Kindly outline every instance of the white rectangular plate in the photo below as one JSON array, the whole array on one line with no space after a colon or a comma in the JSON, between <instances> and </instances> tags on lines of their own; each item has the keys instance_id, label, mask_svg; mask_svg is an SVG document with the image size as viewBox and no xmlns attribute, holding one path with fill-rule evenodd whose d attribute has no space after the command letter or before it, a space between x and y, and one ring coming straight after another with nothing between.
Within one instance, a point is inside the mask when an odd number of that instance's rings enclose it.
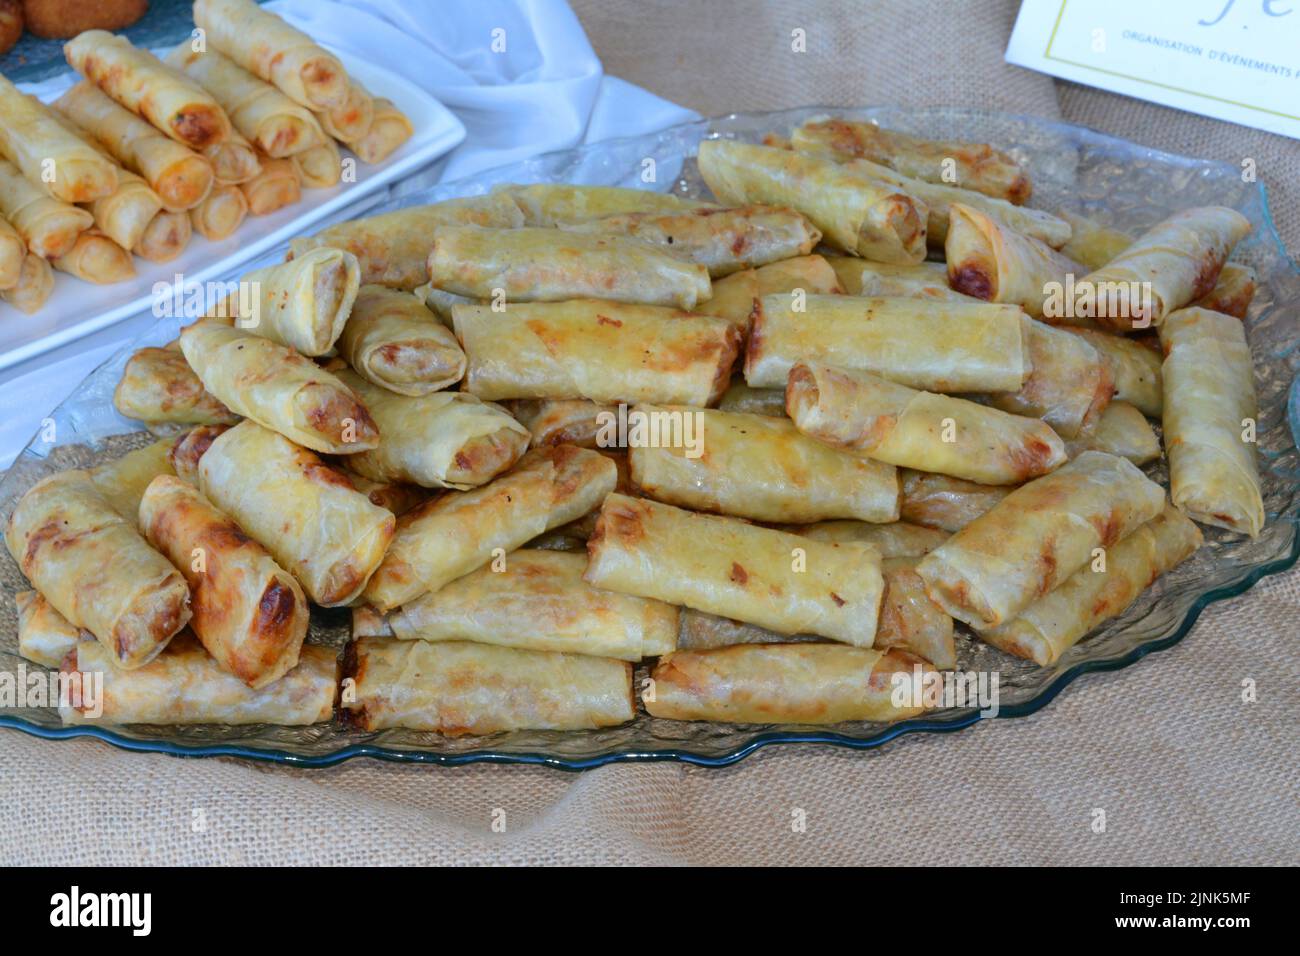
<instances>
[{"instance_id":1,"label":"white rectangular plate","mask_svg":"<svg viewBox=\"0 0 1300 956\"><path fill-rule=\"evenodd\" d=\"M425 91L386 69L336 51L348 71L375 95L391 99L411 120L415 134L380 165L356 164L356 181L325 189L303 189L301 201L263 217L249 216L233 235L214 243L196 234L182 255L168 263L152 263L135 256L136 276L131 280L102 287L56 272L54 293L39 312L30 316L0 302L0 370L149 309L156 283L172 284L179 273L187 286L224 275L266 250L304 232L326 216L385 189L387 185L431 163L464 140L465 130L459 119Z\"/></svg>"}]
</instances>

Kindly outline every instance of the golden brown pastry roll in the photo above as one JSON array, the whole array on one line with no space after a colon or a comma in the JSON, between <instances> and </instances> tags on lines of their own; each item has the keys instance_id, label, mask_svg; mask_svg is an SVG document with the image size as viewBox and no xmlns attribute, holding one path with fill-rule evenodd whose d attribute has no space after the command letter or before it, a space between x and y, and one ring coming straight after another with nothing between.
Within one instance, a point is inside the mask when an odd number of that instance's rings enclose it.
<instances>
[{"instance_id":1,"label":"golden brown pastry roll","mask_svg":"<svg viewBox=\"0 0 1300 956\"><path fill-rule=\"evenodd\" d=\"M494 193L488 195L461 198L430 205L416 206L333 224L314 236L290 240L290 258L295 258L316 247L327 246L347 250L356 256L361 266L361 282L411 290L428 281L428 259L437 230L454 225L477 225L486 227L515 228L523 225L523 214L508 194Z\"/></svg>"},{"instance_id":2,"label":"golden brown pastry roll","mask_svg":"<svg viewBox=\"0 0 1300 956\"><path fill-rule=\"evenodd\" d=\"M0 290L14 288L18 283L21 276L23 260L27 253L26 243L17 231L4 216L0 214Z\"/></svg>"},{"instance_id":3,"label":"golden brown pastry roll","mask_svg":"<svg viewBox=\"0 0 1300 956\"><path fill-rule=\"evenodd\" d=\"M800 288L806 294L838 294L843 292L834 271L823 257L813 255L791 258L735 273L714 282L710 299L697 305L696 313L724 318L748 332L758 301L765 295L781 293L789 294Z\"/></svg>"},{"instance_id":4,"label":"golden brown pastry roll","mask_svg":"<svg viewBox=\"0 0 1300 956\"><path fill-rule=\"evenodd\" d=\"M101 285L122 282L134 277L135 269L130 253L108 237L93 228L77 236L72 248L63 254L49 259L55 269L87 282Z\"/></svg>"},{"instance_id":5,"label":"golden brown pastry roll","mask_svg":"<svg viewBox=\"0 0 1300 956\"><path fill-rule=\"evenodd\" d=\"M376 97L373 101L373 114L367 130L358 138L345 141L349 148L365 163L378 164L386 159L413 136L414 128L409 118L388 98Z\"/></svg>"},{"instance_id":6,"label":"golden brown pastry roll","mask_svg":"<svg viewBox=\"0 0 1300 956\"><path fill-rule=\"evenodd\" d=\"M301 197L302 184L300 171L291 159L273 159L259 154L261 169L257 175L239 185L248 203L250 214L257 216L270 214L286 206L298 202Z\"/></svg>"},{"instance_id":7,"label":"golden brown pastry roll","mask_svg":"<svg viewBox=\"0 0 1300 956\"><path fill-rule=\"evenodd\" d=\"M311 38L250 0L196 0L193 11L195 25L206 31L210 45L255 75L273 84L300 105L319 110L341 105L347 97L348 77L339 60L314 43Z\"/></svg>"},{"instance_id":8,"label":"golden brown pastry roll","mask_svg":"<svg viewBox=\"0 0 1300 956\"><path fill-rule=\"evenodd\" d=\"M1257 276L1254 270L1247 266L1229 262L1223 266L1216 284L1210 293L1192 303L1194 306L1231 315L1240 319L1244 319L1255 294L1257 286Z\"/></svg>"},{"instance_id":9,"label":"golden brown pastry roll","mask_svg":"<svg viewBox=\"0 0 1300 956\"><path fill-rule=\"evenodd\" d=\"M844 293L853 296L884 297L904 297L963 302L973 301L971 297L949 287L947 265L939 262L923 262L912 265L899 265L871 262L850 256L828 256L827 261L835 273Z\"/></svg>"},{"instance_id":10,"label":"golden brown pastry roll","mask_svg":"<svg viewBox=\"0 0 1300 956\"><path fill-rule=\"evenodd\" d=\"M895 721L921 713L924 706L898 706L894 701L896 688L900 682L914 683L914 669L929 670L919 659L897 650L885 651L831 644L799 643L795 644L754 644L695 651L677 651L661 659L651 674L653 694L643 693L646 708L653 717L680 720L702 720L732 723L832 724L844 721Z\"/></svg>"},{"instance_id":11,"label":"golden brown pastry roll","mask_svg":"<svg viewBox=\"0 0 1300 956\"><path fill-rule=\"evenodd\" d=\"M837 543L859 543L871 545L885 559L920 557L930 552L947 540L950 535L943 530L903 521L876 524L853 520L834 520L820 522L790 529L795 533L818 540Z\"/></svg>"},{"instance_id":12,"label":"golden brown pastry roll","mask_svg":"<svg viewBox=\"0 0 1300 956\"><path fill-rule=\"evenodd\" d=\"M736 378L731 384L718 403L719 411L764 415L778 417L786 417L785 404L785 390L781 388L753 388L747 385L742 378Z\"/></svg>"},{"instance_id":13,"label":"golden brown pastry roll","mask_svg":"<svg viewBox=\"0 0 1300 956\"><path fill-rule=\"evenodd\" d=\"M1114 400L1130 403L1148 416L1159 417L1162 409L1161 357L1158 351L1142 342L1111 333L1095 330L1073 328L1066 330L1084 339L1095 348L1106 365L1113 385Z\"/></svg>"},{"instance_id":14,"label":"golden brown pastry roll","mask_svg":"<svg viewBox=\"0 0 1300 956\"><path fill-rule=\"evenodd\" d=\"M1236 211L1225 207L1200 207L1179 212L1153 227L1112 261L1077 281L1074 314L1097 319L1103 325L1117 331L1130 331L1162 323L1168 314L1211 292L1233 247L1251 231L1250 221Z\"/></svg>"},{"instance_id":15,"label":"golden brown pastry roll","mask_svg":"<svg viewBox=\"0 0 1300 956\"><path fill-rule=\"evenodd\" d=\"M275 86L249 72L215 49L196 51L188 39L171 50L165 58L166 63L189 76L215 98L226 112L235 130L273 158L283 158L320 143L324 138L311 111L288 97Z\"/></svg>"},{"instance_id":16,"label":"golden brown pastry roll","mask_svg":"<svg viewBox=\"0 0 1300 956\"><path fill-rule=\"evenodd\" d=\"M595 533L588 544L590 562L584 579L597 587L664 601L755 624L783 634L814 634L869 648L874 639L883 586L879 554L866 546L829 544L754 525L735 519L698 514L662 504L615 493L605 499Z\"/></svg>"},{"instance_id":17,"label":"golden brown pastry roll","mask_svg":"<svg viewBox=\"0 0 1300 956\"><path fill-rule=\"evenodd\" d=\"M380 438L378 428L364 404L337 378L294 350L257 335L213 320L202 320L183 329L180 348L206 390L236 414L275 430L308 448L323 452L345 454L377 448Z\"/></svg>"},{"instance_id":18,"label":"golden brown pastry roll","mask_svg":"<svg viewBox=\"0 0 1300 956\"><path fill-rule=\"evenodd\" d=\"M384 482L374 481L339 465L339 469L349 479L356 490L364 494L374 504L391 512L396 516L402 515L428 500L431 496L429 491L421 487L397 482Z\"/></svg>"},{"instance_id":19,"label":"golden brown pastry roll","mask_svg":"<svg viewBox=\"0 0 1300 956\"><path fill-rule=\"evenodd\" d=\"M261 161L256 148L239 134L233 132L226 140L205 149L202 154L212 166L214 175L214 186L231 186L241 184L250 180L261 172Z\"/></svg>"},{"instance_id":20,"label":"golden brown pastry roll","mask_svg":"<svg viewBox=\"0 0 1300 956\"><path fill-rule=\"evenodd\" d=\"M989 510L1013 490L1013 486L990 486L948 476L904 469L900 473L902 496L899 513L903 520L953 533L959 530Z\"/></svg>"},{"instance_id":21,"label":"golden brown pastry roll","mask_svg":"<svg viewBox=\"0 0 1300 956\"><path fill-rule=\"evenodd\" d=\"M510 200L522 211L523 225L547 227L616 215L636 213L670 213L715 206L710 203L687 199L672 194L623 187L575 185L562 183L502 184L494 187L492 196Z\"/></svg>"},{"instance_id":22,"label":"golden brown pastry roll","mask_svg":"<svg viewBox=\"0 0 1300 956\"><path fill-rule=\"evenodd\" d=\"M74 692L68 705L59 707L64 723L146 724L179 725L198 724L304 726L331 720L338 687L337 649L309 644L301 649L299 664L274 684L254 689L222 667L190 633L179 635L166 650L146 666L128 672L111 668L109 655L95 643L81 642L64 663L64 672L103 673L102 714L84 710L95 705Z\"/></svg>"},{"instance_id":23,"label":"golden brown pastry roll","mask_svg":"<svg viewBox=\"0 0 1300 956\"><path fill-rule=\"evenodd\" d=\"M342 332L359 289L360 270L356 258L344 250L319 247L293 260L246 272L239 281L247 291L226 300L224 315L237 318L239 327L310 357L322 356L331 351Z\"/></svg>"},{"instance_id":24,"label":"golden brown pastry roll","mask_svg":"<svg viewBox=\"0 0 1300 956\"><path fill-rule=\"evenodd\" d=\"M823 234L827 243L842 251L883 262L914 263L925 259L927 206L921 199L823 157L720 139L701 142L698 157L700 173L716 197L724 203L735 205L755 203L793 208L808 218Z\"/></svg>"},{"instance_id":25,"label":"golden brown pastry roll","mask_svg":"<svg viewBox=\"0 0 1300 956\"><path fill-rule=\"evenodd\" d=\"M47 259L63 255L72 249L79 235L94 225L94 218L90 212L51 197L35 186L11 163L0 159L0 213L14 228L32 252Z\"/></svg>"},{"instance_id":26,"label":"golden brown pastry roll","mask_svg":"<svg viewBox=\"0 0 1300 956\"><path fill-rule=\"evenodd\" d=\"M919 391L868 373L800 362L791 369L786 396L788 413L796 429L818 441L893 465L949 475L991 485L1016 484L1047 473L1067 461L1063 442L1047 424L950 396Z\"/></svg>"},{"instance_id":27,"label":"golden brown pastry roll","mask_svg":"<svg viewBox=\"0 0 1300 956\"><path fill-rule=\"evenodd\" d=\"M200 151L227 138L231 129L228 118L218 102L200 86L181 73L169 69L150 52L134 47L126 37L99 30L89 30L64 44L64 52L69 65L125 108L149 121L154 127L176 141Z\"/></svg>"},{"instance_id":28,"label":"golden brown pastry roll","mask_svg":"<svg viewBox=\"0 0 1300 956\"><path fill-rule=\"evenodd\" d=\"M248 202L242 190L236 184L221 184L215 186L204 201L189 211L189 219L194 230L210 241L219 241L233 234L243 222L249 211Z\"/></svg>"},{"instance_id":29,"label":"golden brown pastry roll","mask_svg":"<svg viewBox=\"0 0 1300 956\"><path fill-rule=\"evenodd\" d=\"M931 183L955 182L958 186L1019 205L1029 200L1032 188L1027 171L1011 156L986 144L926 139L883 128L875 124L827 117L816 117L801 124L793 135L795 148L806 149L815 142L842 159L863 159L892 168L908 176ZM955 180L945 177L945 171L950 169Z\"/></svg>"},{"instance_id":30,"label":"golden brown pastry roll","mask_svg":"<svg viewBox=\"0 0 1300 956\"><path fill-rule=\"evenodd\" d=\"M1257 537L1265 522L1255 448L1258 411L1251 355L1242 323L1234 318L1194 307L1169 314L1160 330L1160 341L1166 355L1163 366L1163 431L1173 504L1196 521Z\"/></svg>"},{"instance_id":31,"label":"golden brown pastry roll","mask_svg":"<svg viewBox=\"0 0 1300 956\"><path fill-rule=\"evenodd\" d=\"M338 184L342 174L341 157L338 147L334 141L326 137L319 144L296 153L289 157L297 170L302 185L308 188L329 188Z\"/></svg>"},{"instance_id":32,"label":"golden brown pastry roll","mask_svg":"<svg viewBox=\"0 0 1300 956\"><path fill-rule=\"evenodd\" d=\"M691 309L712 293L707 269L638 240L617 236L588 235L545 228L485 229L479 226L445 226L436 230L428 260L428 279L434 288L485 301L495 297L510 302L551 302L590 298Z\"/></svg>"},{"instance_id":33,"label":"golden brown pastry roll","mask_svg":"<svg viewBox=\"0 0 1300 956\"><path fill-rule=\"evenodd\" d=\"M52 197L67 203L89 202L112 193L117 186L116 169L112 163L62 124L49 108L34 97L21 92L6 78L0 75L0 153L19 170L35 188ZM54 176L46 175L52 162Z\"/></svg>"},{"instance_id":34,"label":"golden brown pastry roll","mask_svg":"<svg viewBox=\"0 0 1300 956\"><path fill-rule=\"evenodd\" d=\"M337 372L338 378L362 400L378 426L381 439L376 449L346 456L348 467L376 481L399 481L431 488L452 488L463 490L481 485L513 465L526 451L531 437L527 429L498 406L460 392L442 392L421 396L402 396L371 383L347 368Z\"/></svg>"},{"instance_id":35,"label":"golden brown pastry roll","mask_svg":"<svg viewBox=\"0 0 1300 956\"><path fill-rule=\"evenodd\" d=\"M222 424L200 425L190 429L179 436L168 454L168 461L177 476L197 487L199 483L198 464L204 454L216 438L227 430L230 426Z\"/></svg>"},{"instance_id":36,"label":"golden brown pastry roll","mask_svg":"<svg viewBox=\"0 0 1300 956\"><path fill-rule=\"evenodd\" d=\"M918 299L815 295L797 303L788 295L768 295L761 300L745 359L745 380L752 387L786 387L790 369L799 361L866 371L914 388L937 392L1020 391L1032 368L1020 309L1007 305L929 301Z\"/></svg>"},{"instance_id":37,"label":"golden brown pastry roll","mask_svg":"<svg viewBox=\"0 0 1300 956\"><path fill-rule=\"evenodd\" d=\"M364 594L364 600L383 611L402 605L427 592L432 592L490 562L498 551L503 554L518 548L547 531L571 522L595 509L616 484L617 467L607 456L568 445L531 451L511 470L482 487L463 492L452 492L429 501L401 517L394 539Z\"/></svg>"},{"instance_id":38,"label":"golden brown pastry roll","mask_svg":"<svg viewBox=\"0 0 1300 956\"><path fill-rule=\"evenodd\" d=\"M703 406L713 403L725 391L740 343L740 330L726 321L662 307L576 299L570 302L513 304L501 312L489 306L456 306L453 311L454 329L469 359L463 389L487 400L516 398L585 399L602 403L642 401Z\"/></svg>"},{"instance_id":39,"label":"golden brown pastry roll","mask_svg":"<svg viewBox=\"0 0 1300 956\"><path fill-rule=\"evenodd\" d=\"M149 225L162 208L162 201L141 177L125 170L118 170L118 188L111 194L94 201L89 207L96 225L101 232L124 249L131 250L139 243Z\"/></svg>"},{"instance_id":40,"label":"golden brown pastry roll","mask_svg":"<svg viewBox=\"0 0 1300 956\"><path fill-rule=\"evenodd\" d=\"M339 606L354 601L381 560L394 533L395 519L391 512L376 506L353 488L345 476L324 465L315 455L279 435L252 422L244 422L217 436L199 460L199 486L205 496L269 551L276 561L296 578L312 601L323 606Z\"/></svg>"},{"instance_id":41,"label":"golden brown pastry roll","mask_svg":"<svg viewBox=\"0 0 1300 956\"><path fill-rule=\"evenodd\" d=\"M632 666L629 662L578 654L560 654L464 642L405 641L366 636L349 644L344 660L344 678L354 680L354 695L345 695L342 704L354 726L367 731L400 728L436 732L447 736L480 735L512 730L580 730L616 726L635 718L635 705L632 688Z\"/></svg>"},{"instance_id":42,"label":"golden brown pastry roll","mask_svg":"<svg viewBox=\"0 0 1300 956\"><path fill-rule=\"evenodd\" d=\"M192 237L193 228L188 212L173 212L163 209L154 216L132 250L134 254L152 262L167 262L179 256L184 250Z\"/></svg>"},{"instance_id":43,"label":"golden brown pastry roll","mask_svg":"<svg viewBox=\"0 0 1300 956\"><path fill-rule=\"evenodd\" d=\"M1099 625L1122 613L1155 580L1190 556L1203 543L1199 529L1177 509L1167 504L1159 515L1137 529L1108 550L1104 571L1087 566L1075 573L1054 590L1035 601L1013 619L997 628L979 632L980 639L1010 654L1028 659L1044 667L1054 664L1062 654Z\"/></svg>"},{"instance_id":44,"label":"golden brown pastry roll","mask_svg":"<svg viewBox=\"0 0 1300 956\"><path fill-rule=\"evenodd\" d=\"M598 435L602 433L602 423L610 420L601 414L607 412L617 416L617 406L599 404L584 400L532 400L520 399L502 403L512 416L528 429L531 435L531 447L550 446L568 444L586 448L598 448Z\"/></svg>"},{"instance_id":45,"label":"golden brown pastry roll","mask_svg":"<svg viewBox=\"0 0 1300 956\"><path fill-rule=\"evenodd\" d=\"M837 518L854 518L865 521L886 522L898 519L899 487L894 466L847 453L801 434L789 419L673 406L638 405L627 413L629 428L629 461L633 483L652 498L682 507L775 523L809 522Z\"/></svg>"},{"instance_id":46,"label":"golden brown pastry roll","mask_svg":"<svg viewBox=\"0 0 1300 956\"><path fill-rule=\"evenodd\" d=\"M85 471L73 470L50 475L29 489L17 503L6 527L5 540L11 554L29 580L71 624L89 630L108 650L114 664L122 668L137 668L150 661L189 620L188 588L179 572L143 540L133 525L114 510Z\"/></svg>"},{"instance_id":47,"label":"golden brown pastry roll","mask_svg":"<svg viewBox=\"0 0 1300 956\"><path fill-rule=\"evenodd\" d=\"M94 467L89 473L93 483L110 506L133 526L138 527L140 503L149 484L159 475L172 475L171 453L178 440L174 437L157 440L141 448L133 450L118 458Z\"/></svg>"},{"instance_id":48,"label":"golden brown pastry roll","mask_svg":"<svg viewBox=\"0 0 1300 956\"><path fill-rule=\"evenodd\" d=\"M33 253L28 253L23 260L18 282L11 288L0 290L0 299L28 314L36 313L44 304L52 293L54 284L52 268L45 259Z\"/></svg>"},{"instance_id":49,"label":"golden brown pastry roll","mask_svg":"<svg viewBox=\"0 0 1300 956\"><path fill-rule=\"evenodd\" d=\"M1164 491L1127 460L1101 452L1087 451L1054 472L1018 488L923 559L917 568L931 597L951 615L977 628L998 627L1092 560L1096 548L1106 549L1160 512L1164 504Z\"/></svg>"},{"instance_id":50,"label":"golden brown pastry roll","mask_svg":"<svg viewBox=\"0 0 1300 956\"><path fill-rule=\"evenodd\" d=\"M375 117L375 100L361 83L349 78L347 96L341 104L315 113L315 117L321 127L327 134L344 143L360 140L370 129Z\"/></svg>"},{"instance_id":51,"label":"golden brown pastry roll","mask_svg":"<svg viewBox=\"0 0 1300 956\"><path fill-rule=\"evenodd\" d=\"M364 606L354 609L353 637L377 635L434 642L466 641L532 650L591 655L635 662L674 647L678 628L678 608L660 602L595 588L581 579L587 564L586 555L550 550L519 549L383 616Z\"/></svg>"},{"instance_id":52,"label":"golden brown pastry roll","mask_svg":"<svg viewBox=\"0 0 1300 956\"><path fill-rule=\"evenodd\" d=\"M68 622L37 590L25 590L14 595L18 618L18 653L23 658L49 668L58 668L66 655L84 639L93 640L93 636Z\"/></svg>"},{"instance_id":53,"label":"golden brown pastry roll","mask_svg":"<svg viewBox=\"0 0 1300 956\"><path fill-rule=\"evenodd\" d=\"M1089 428L1079 432L1076 438L1066 443L1067 454L1072 458L1087 450L1102 451L1125 458L1140 466L1160 458L1159 440L1144 415L1133 406L1122 402L1112 402Z\"/></svg>"},{"instance_id":54,"label":"golden brown pastry roll","mask_svg":"<svg viewBox=\"0 0 1300 956\"><path fill-rule=\"evenodd\" d=\"M467 359L453 333L413 295L377 285L364 285L359 288L337 345L340 354L363 378L400 395L419 396L447 388L459 382L466 372Z\"/></svg>"},{"instance_id":55,"label":"golden brown pastry roll","mask_svg":"<svg viewBox=\"0 0 1300 956\"><path fill-rule=\"evenodd\" d=\"M303 591L260 544L248 537L232 519L213 506L197 489L177 477L161 475L147 487L140 505L140 529L149 542L182 571L191 588L191 629L222 668L254 688L264 687L280 678L298 664L299 652L308 631L309 609Z\"/></svg>"}]
</instances>

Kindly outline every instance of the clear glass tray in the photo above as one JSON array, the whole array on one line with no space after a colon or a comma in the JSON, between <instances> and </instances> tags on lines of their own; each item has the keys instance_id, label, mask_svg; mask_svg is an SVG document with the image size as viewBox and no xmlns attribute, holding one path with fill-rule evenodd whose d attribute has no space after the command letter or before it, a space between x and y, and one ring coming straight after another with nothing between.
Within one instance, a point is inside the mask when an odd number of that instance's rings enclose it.
<instances>
[{"instance_id":1,"label":"clear glass tray","mask_svg":"<svg viewBox=\"0 0 1300 956\"><path fill-rule=\"evenodd\" d=\"M1265 576L1293 566L1299 554L1300 456L1287 422L1288 391L1300 362L1300 269L1288 258L1272 223L1262 185L1243 181L1240 168L1171 155L1075 126L979 110L802 109L772 113L735 115L550 154L436 187L404 183L386 209L485 192L498 182L563 182L646 187L645 175L654 174L653 187L691 196L705 194L692 158L701 139L725 137L756 141L767 132L785 132L809 116L829 112L878 121L885 126L934 137L992 142L1026 163L1032 172L1035 206L1084 212L1131 231L1140 231L1179 208L1207 204L1232 205L1249 217L1256 229L1236 254L1259 271L1261 286L1247 319L1260 401L1259 446L1268 524L1254 542L1206 528L1207 545L1140 598L1128 611L1070 650L1051 668L1039 668L959 634L959 669L1000 672L1002 717L1020 717L1040 709L1081 674L1122 668L1183 639L1206 604L1239 594ZM126 749L194 756L230 755L302 766L327 766L358 755L447 765L482 761L536 763L579 770L615 761L678 760L707 766L729 765L768 743L812 742L866 749L907 733L957 731L982 718L974 708L954 708L891 724L859 722L822 727L675 722L645 716L615 729L578 733L524 732L452 739L405 730L368 734L326 723L308 728L205 726L63 727L56 710L0 708L0 725L48 738L94 736ZM130 351L147 344L160 345L177 335L178 319L165 319L93 373L51 416L58 441L45 445L37 436L0 482L0 514L6 518L23 490L53 470L108 460L151 439L137 424L115 414L110 397ZM0 670L17 670L14 593L27 585L6 551L0 554ZM348 635L345 612L315 611L311 641L341 645ZM244 266L249 269L283 258L284 247ZM1162 464L1151 472L1165 482Z\"/></svg>"}]
</instances>

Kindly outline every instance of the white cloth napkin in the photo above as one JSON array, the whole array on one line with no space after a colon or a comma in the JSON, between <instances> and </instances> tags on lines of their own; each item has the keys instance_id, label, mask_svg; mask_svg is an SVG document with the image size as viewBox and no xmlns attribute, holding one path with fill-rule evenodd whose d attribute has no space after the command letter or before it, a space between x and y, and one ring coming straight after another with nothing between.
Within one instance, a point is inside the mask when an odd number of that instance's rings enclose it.
<instances>
[{"instance_id":1,"label":"white cloth napkin","mask_svg":"<svg viewBox=\"0 0 1300 956\"><path fill-rule=\"evenodd\" d=\"M459 178L545 152L612 137L648 133L696 118L695 114L624 81L606 75L576 16L563 0L477 0L458 4L437 0L278 0L266 6L321 42L398 72L435 96L464 122L468 136L457 149L414 178L420 186ZM90 372L155 322L151 315L140 315L0 372L0 468L8 466L39 428L42 421ZM41 88L66 85L66 78L41 83Z\"/></svg>"}]
</instances>

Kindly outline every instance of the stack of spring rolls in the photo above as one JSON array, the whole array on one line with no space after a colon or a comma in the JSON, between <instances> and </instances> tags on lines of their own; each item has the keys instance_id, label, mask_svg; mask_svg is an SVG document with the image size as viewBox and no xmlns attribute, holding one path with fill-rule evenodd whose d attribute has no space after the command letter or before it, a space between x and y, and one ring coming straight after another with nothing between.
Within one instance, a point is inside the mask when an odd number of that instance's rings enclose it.
<instances>
[{"instance_id":1,"label":"stack of spring rolls","mask_svg":"<svg viewBox=\"0 0 1300 956\"><path fill-rule=\"evenodd\" d=\"M903 719L937 704L906 689L958 665L956 631L1048 668L1202 544L1198 523L1255 537L1265 523L1254 449L1255 392L1243 316L1254 280L1227 259L1250 225L1230 208L1188 209L1136 236L1026 207L1032 186L1022 163L988 145L926 141L859 122L811 120L770 146L708 139L697 161L715 202L605 186L523 185L337 224L293 243L288 261L244 275L239 291L167 345L134 353L115 392L116 409L161 437L115 463L47 476L17 503L5 541L35 590L21 597L23 654L69 672L104 674L103 722L309 724L334 718L368 733L397 727L448 735L601 729L641 718L787 725ZM342 657L307 640L312 606L351 609L353 637ZM1162 455L1150 419L1162 422L1169 492L1141 469ZM80 697L61 708L67 720L93 719Z\"/></svg>"},{"instance_id":2,"label":"stack of spring rolls","mask_svg":"<svg viewBox=\"0 0 1300 956\"><path fill-rule=\"evenodd\" d=\"M161 59L106 31L88 30L64 44L68 64L84 78L48 107L0 76L0 299L29 314L38 311L54 290L53 269L97 285L128 281L135 276L133 255L154 263L178 257L196 233L213 242L231 236L249 215L265 215L300 200L301 188L329 188L341 182L341 144L364 163L381 163L414 133L410 121L390 100L372 95L346 73L338 59L252 0L195 0L194 19L203 39L186 40Z\"/></svg>"}]
</instances>

